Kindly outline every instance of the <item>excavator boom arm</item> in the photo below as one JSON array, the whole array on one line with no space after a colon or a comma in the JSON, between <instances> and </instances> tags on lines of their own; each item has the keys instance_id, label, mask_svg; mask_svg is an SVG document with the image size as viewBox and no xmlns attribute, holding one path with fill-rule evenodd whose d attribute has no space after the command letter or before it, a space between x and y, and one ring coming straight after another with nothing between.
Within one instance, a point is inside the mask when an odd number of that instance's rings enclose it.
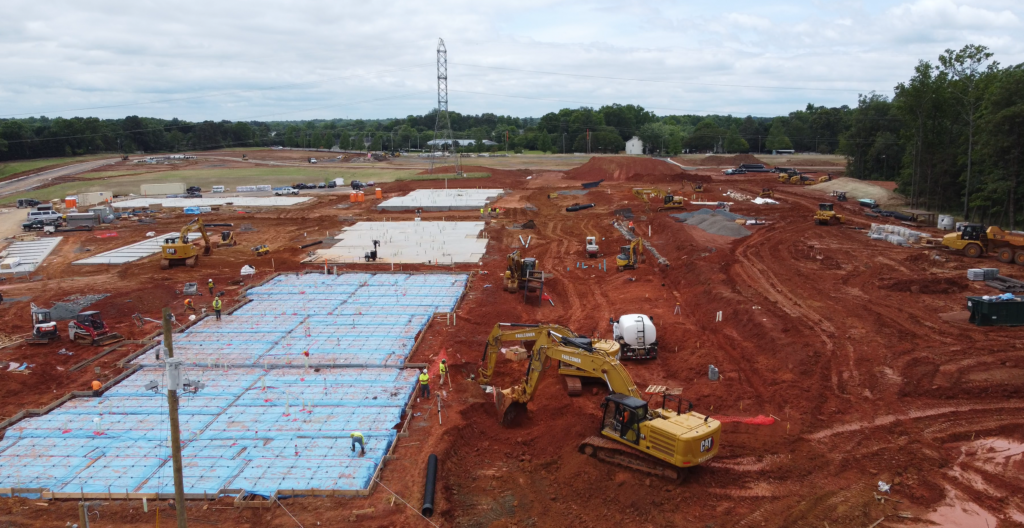
<instances>
[{"instance_id":1,"label":"excavator boom arm","mask_svg":"<svg viewBox=\"0 0 1024 528\"><path fill-rule=\"evenodd\" d=\"M575 333L568 329L558 325L546 324L506 323L496 323L485 345L482 360L483 365L478 372L478 380L480 384L488 384L493 374L502 343L513 341L535 341L534 350L547 345L550 341L549 329L571 337L578 337Z\"/></svg>"}]
</instances>

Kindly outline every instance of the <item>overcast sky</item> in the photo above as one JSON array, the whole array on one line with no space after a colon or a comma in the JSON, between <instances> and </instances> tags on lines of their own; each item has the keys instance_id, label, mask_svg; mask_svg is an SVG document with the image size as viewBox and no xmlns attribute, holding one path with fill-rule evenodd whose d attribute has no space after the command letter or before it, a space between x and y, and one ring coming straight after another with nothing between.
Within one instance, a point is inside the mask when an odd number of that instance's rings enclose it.
<instances>
[{"instance_id":1,"label":"overcast sky","mask_svg":"<svg viewBox=\"0 0 1024 528\"><path fill-rule=\"evenodd\" d=\"M737 0L727 2L637 1L628 2L519 0L515 2L457 1L322 2L245 0L155 2L5 0L0 25L0 118L32 115L122 117L129 114L196 120L281 120L319 118L383 118L426 113L437 105L436 52L438 36L448 45L449 109L461 112L539 116L559 108L637 103L659 114L706 113L771 116L802 108L808 103L855 106L858 93L876 91L890 96L895 83L906 80L919 59L934 60L945 49L975 43L990 47L1002 65L1024 63L1024 4L1021 0L805 1L774 2Z\"/></svg>"}]
</instances>

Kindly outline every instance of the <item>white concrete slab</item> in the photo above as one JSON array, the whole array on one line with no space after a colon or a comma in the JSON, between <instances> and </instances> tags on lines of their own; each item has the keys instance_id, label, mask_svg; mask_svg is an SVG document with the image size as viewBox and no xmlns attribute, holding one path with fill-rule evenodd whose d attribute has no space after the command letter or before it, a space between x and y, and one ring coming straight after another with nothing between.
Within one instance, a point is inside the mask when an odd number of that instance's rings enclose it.
<instances>
[{"instance_id":1,"label":"white concrete slab","mask_svg":"<svg viewBox=\"0 0 1024 528\"><path fill-rule=\"evenodd\" d=\"M292 197L275 196L271 197L232 197L176 198L144 197L115 202L111 205L116 208L145 208L155 204L165 207L180 207L221 205L250 206L262 206L266 207L273 206L291 206L311 200L311 197Z\"/></svg>"},{"instance_id":2,"label":"white concrete slab","mask_svg":"<svg viewBox=\"0 0 1024 528\"><path fill-rule=\"evenodd\" d=\"M318 250L315 263L365 263L364 254L373 249L372 240L378 240L382 243L378 248L378 263L478 263L486 251L487 239L477 238L485 226L484 222L360 222L343 230L339 237L340 241L331 248Z\"/></svg>"},{"instance_id":3,"label":"white concrete slab","mask_svg":"<svg viewBox=\"0 0 1024 528\"><path fill-rule=\"evenodd\" d=\"M118 265L128 263L160 252L164 239L178 236L180 232L173 232L153 237L146 240L117 249L109 251L71 263L75 265L113 264ZM199 233L191 233L187 236L190 242L202 238Z\"/></svg>"},{"instance_id":4,"label":"white concrete slab","mask_svg":"<svg viewBox=\"0 0 1024 528\"><path fill-rule=\"evenodd\" d=\"M502 189L417 189L405 196L392 198L383 202L376 207L380 210L395 211L418 209L428 211L471 210L483 208L502 195Z\"/></svg>"},{"instance_id":5,"label":"white concrete slab","mask_svg":"<svg viewBox=\"0 0 1024 528\"><path fill-rule=\"evenodd\" d=\"M11 269L0 269L0 273L5 274L28 273L34 271L48 256L53 251L64 237L54 237L50 238L44 238L35 241L15 242L6 248L7 254L6 258L19 258L19 264Z\"/></svg>"}]
</instances>

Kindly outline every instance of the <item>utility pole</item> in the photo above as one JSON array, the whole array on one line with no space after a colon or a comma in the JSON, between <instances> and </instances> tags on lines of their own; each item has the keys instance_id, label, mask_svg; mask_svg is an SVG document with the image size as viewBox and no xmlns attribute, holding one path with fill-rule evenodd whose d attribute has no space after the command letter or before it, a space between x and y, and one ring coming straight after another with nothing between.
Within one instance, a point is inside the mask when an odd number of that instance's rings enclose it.
<instances>
[{"instance_id":1,"label":"utility pole","mask_svg":"<svg viewBox=\"0 0 1024 528\"><path fill-rule=\"evenodd\" d=\"M180 370L181 360L173 357L171 309L164 307L162 313L164 344L166 351L166 364L168 372L168 386L167 393L170 422L171 445L175 494L175 503L178 528L187 528L186 507L184 497L183 476L178 409L177 391L180 383Z\"/></svg>"}]
</instances>

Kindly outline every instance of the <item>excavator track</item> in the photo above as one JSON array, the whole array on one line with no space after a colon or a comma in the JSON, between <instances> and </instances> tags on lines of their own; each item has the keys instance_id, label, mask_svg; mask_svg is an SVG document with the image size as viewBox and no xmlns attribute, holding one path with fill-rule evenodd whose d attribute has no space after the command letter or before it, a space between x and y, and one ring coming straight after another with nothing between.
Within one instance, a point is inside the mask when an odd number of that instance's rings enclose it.
<instances>
[{"instance_id":1,"label":"excavator track","mask_svg":"<svg viewBox=\"0 0 1024 528\"><path fill-rule=\"evenodd\" d=\"M590 436L581 443L578 449L580 453L608 462L631 468L640 471L673 480L678 480L681 475L680 470L656 459L644 455L617 442L597 436Z\"/></svg>"}]
</instances>

